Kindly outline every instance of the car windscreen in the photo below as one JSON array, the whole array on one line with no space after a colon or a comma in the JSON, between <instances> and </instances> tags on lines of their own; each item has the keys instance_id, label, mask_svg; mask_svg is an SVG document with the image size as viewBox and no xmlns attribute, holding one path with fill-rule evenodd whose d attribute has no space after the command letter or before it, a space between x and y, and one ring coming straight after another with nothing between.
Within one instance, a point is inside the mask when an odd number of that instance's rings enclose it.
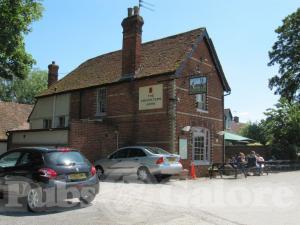
<instances>
[{"instance_id":1,"label":"car windscreen","mask_svg":"<svg viewBox=\"0 0 300 225\"><path fill-rule=\"evenodd\" d=\"M73 165L82 164L86 163L87 161L79 152L75 151L62 152L58 151L53 151L55 152L50 152L45 154L45 160L47 164L50 164L60 166L69 166Z\"/></svg>"},{"instance_id":2,"label":"car windscreen","mask_svg":"<svg viewBox=\"0 0 300 225\"><path fill-rule=\"evenodd\" d=\"M160 148L156 147L146 147L147 150L154 154L162 154L167 155L165 154L169 155L170 153Z\"/></svg>"}]
</instances>

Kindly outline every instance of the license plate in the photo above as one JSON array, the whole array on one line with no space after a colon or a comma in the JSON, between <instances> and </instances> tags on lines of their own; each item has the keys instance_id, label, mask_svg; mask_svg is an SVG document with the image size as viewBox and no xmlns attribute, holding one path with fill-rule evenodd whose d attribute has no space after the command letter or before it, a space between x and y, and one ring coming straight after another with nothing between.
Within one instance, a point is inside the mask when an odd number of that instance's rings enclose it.
<instances>
[{"instance_id":1,"label":"license plate","mask_svg":"<svg viewBox=\"0 0 300 225\"><path fill-rule=\"evenodd\" d=\"M86 174L84 173L75 173L77 174L72 174L68 175L68 178L71 180L78 180L85 179L86 178Z\"/></svg>"},{"instance_id":2,"label":"license plate","mask_svg":"<svg viewBox=\"0 0 300 225\"><path fill-rule=\"evenodd\" d=\"M168 160L171 164L172 163L176 162L176 157L169 157Z\"/></svg>"}]
</instances>

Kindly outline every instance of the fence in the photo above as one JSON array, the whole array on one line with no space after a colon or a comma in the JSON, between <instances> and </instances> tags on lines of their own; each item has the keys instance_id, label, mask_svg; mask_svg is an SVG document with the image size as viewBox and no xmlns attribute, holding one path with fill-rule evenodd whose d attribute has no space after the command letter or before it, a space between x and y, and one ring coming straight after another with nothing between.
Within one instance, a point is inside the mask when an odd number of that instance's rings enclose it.
<instances>
[{"instance_id":1,"label":"fence","mask_svg":"<svg viewBox=\"0 0 300 225\"><path fill-rule=\"evenodd\" d=\"M267 146L225 146L225 158L228 159L235 155L241 153L239 152L243 152L246 155L250 154L251 151L255 151L255 152L263 157L264 157L265 160L267 160L271 158L271 148L270 148Z\"/></svg>"}]
</instances>

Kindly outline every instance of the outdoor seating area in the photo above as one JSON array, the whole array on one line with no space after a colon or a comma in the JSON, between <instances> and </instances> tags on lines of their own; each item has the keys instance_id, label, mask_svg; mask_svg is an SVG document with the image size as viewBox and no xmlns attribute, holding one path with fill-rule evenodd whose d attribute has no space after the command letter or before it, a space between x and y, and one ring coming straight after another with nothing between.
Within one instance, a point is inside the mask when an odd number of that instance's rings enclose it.
<instances>
[{"instance_id":1,"label":"outdoor seating area","mask_svg":"<svg viewBox=\"0 0 300 225\"><path fill-rule=\"evenodd\" d=\"M218 174L222 179L224 174L225 175L229 175L227 176L233 175L235 179L238 177L238 174L242 174L246 179L248 175L259 175L257 176L264 175L264 174L268 175L270 170L270 167L266 162L263 157L253 151L248 155L246 157L245 154L241 152L238 155L234 156L225 163L214 163L209 169L209 175L210 179L217 176Z\"/></svg>"},{"instance_id":2,"label":"outdoor seating area","mask_svg":"<svg viewBox=\"0 0 300 225\"><path fill-rule=\"evenodd\" d=\"M282 172L295 171L300 170L300 163L299 161L287 160L270 160L261 162L257 162L250 160L249 159L247 163L246 164L242 166L237 164L229 163L213 163L211 167L209 169L209 175L210 179L219 177L223 179L223 176L232 176L236 179L240 173L243 177L247 178L247 176L252 175L257 175L259 176L264 175L268 175L271 173L277 173Z\"/></svg>"}]
</instances>

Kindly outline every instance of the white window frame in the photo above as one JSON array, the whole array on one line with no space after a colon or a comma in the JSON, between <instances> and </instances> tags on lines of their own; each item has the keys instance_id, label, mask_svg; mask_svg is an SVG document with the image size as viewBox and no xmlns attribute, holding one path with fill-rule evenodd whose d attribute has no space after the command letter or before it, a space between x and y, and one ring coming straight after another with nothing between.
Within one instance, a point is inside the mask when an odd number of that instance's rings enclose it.
<instances>
[{"instance_id":1,"label":"white window frame","mask_svg":"<svg viewBox=\"0 0 300 225\"><path fill-rule=\"evenodd\" d=\"M210 165L211 161L210 157L211 153L211 145L210 132L208 129L204 128L193 128L192 135L192 160L194 161L195 165ZM202 145L199 139L201 138L202 140ZM199 157L196 156L200 155L199 156ZM199 154L198 152L199 150Z\"/></svg>"},{"instance_id":2,"label":"white window frame","mask_svg":"<svg viewBox=\"0 0 300 225\"><path fill-rule=\"evenodd\" d=\"M207 102L207 94L205 93L201 94L197 94L195 95L197 106L197 111L200 112L208 112L207 105L208 105Z\"/></svg>"},{"instance_id":3,"label":"white window frame","mask_svg":"<svg viewBox=\"0 0 300 225\"><path fill-rule=\"evenodd\" d=\"M97 91L97 96L96 101L97 99L96 108L96 116L101 117L101 116L105 116L107 112L107 89L104 87L100 88L99 88L95 91Z\"/></svg>"}]
</instances>

